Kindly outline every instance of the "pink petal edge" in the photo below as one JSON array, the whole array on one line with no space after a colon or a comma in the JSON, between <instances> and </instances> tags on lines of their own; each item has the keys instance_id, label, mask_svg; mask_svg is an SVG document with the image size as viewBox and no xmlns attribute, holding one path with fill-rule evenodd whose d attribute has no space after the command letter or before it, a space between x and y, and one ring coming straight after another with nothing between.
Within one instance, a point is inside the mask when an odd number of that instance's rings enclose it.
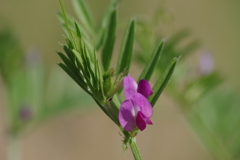
<instances>
[{"instance_id":1,"label":"pink petal edge","mask_svg":"<svg viewBox=\"0 0 240 160\"><path fill-rule=\"evenodd\" d=\"M123 82L124 88L124 93L126 97L126 99L130 99L131 98L133 94L137 92L137 88L138 86L135 80L129 75L125 77L124 78Z\"/></svg>"},{"instance_id":2,"label":"pink petal edge","mask_svg":"<svg viewBox=\"0 0 240 160\"><path fill-rule=\"evenodd\" d=\"M144 119L144 116L140 110L137 114L136 120L136 124L138 128L142 131L146 128L146 123Z\"/></svg>"},{"instance_id":3,"label":"pink petal edge","mask_svg":"<svg viewBox=\"0 0 240 160\"><path fill-rule=\"evenodd\" d=\"M147 118L151 118L153 114L153 110L151 105L147 98L143 96L143 95L139 93L135 93L132 97L131 99L133 104L133 106L138 106L140 110Z\"/></svg>"},{"instance_id":4,"label":"pink petal edge","mask_svg":"<svg viewBox=\"0 0 240 160\"><path fill-rule=\"evenodd\" d=\"M142 94L143 95L147 98L153 94L153 92L151 87L148 81L144 79L143 79L139 81L138 85L137 92Z\"/></svg>"},{"instance_id":5,"label":"pink petal edge","mask_svg":"<svg viewBox=\"0 0 240 160\"><path fill-rule=\"evenodd\" d=\"M119 113L119 121L121 125L124 129L125 130L129 132L133 130L135 127L135 114L132 102L131 100L125 100L121 105Z\"/></svg>"}]
</instances>

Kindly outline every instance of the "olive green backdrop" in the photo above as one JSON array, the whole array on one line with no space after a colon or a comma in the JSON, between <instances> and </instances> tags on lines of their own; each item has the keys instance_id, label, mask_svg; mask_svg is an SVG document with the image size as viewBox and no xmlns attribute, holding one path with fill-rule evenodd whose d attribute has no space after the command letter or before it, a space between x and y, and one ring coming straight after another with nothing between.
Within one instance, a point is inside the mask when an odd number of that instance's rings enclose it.
<instances>
[{"instance_id":1,"label":"olive green backdrop","mask_svg":"<svg viewBox=\"0 0 240 160\"><path fill-rule=\"evenodd\" d=\"M22 146L23 160L90 160L94 159L111 160L122 160L124 157L121 148L121 139L115 126L99 109L93 110L81 111L64 116L60 116L41 126L28 135L22 138ZM239 62L240 56L240 17L240 1L234 0L180 0L165 0L164 4L168 9L170 13L174 15L174 19L172 23L162 26L165 31L166 37L170 36L179 30L186 27L191 29L193 33L192 37L198 37L202 42L202 48L212 52L215 59L216 68L228 77L228 83L239 88L240 88ZM41 52L44 62L50 68L60 61L55 51L62 50L58 42L64 42L62 36L63 32L55 14L59 9L57 0L0 0L0 25L7 25L12 28L19 38L22 46L25 51L35 49ZM138 138L139 148L142 153L143 159L152 160L164 159L169 160L206 160L211 159L198 142L185 123L184 119L174 103L169 100L166 96L162 96L158 103L153 120L154 125L147 128L147 130L139 134ZM137 14L145 14L151 16L159 3L157 0L122 0L120 7L119 20L127 20ZM88 0L97 20L109 1L105 0ZM0 160L5 159L4 150L4 137L5 131L1 124L0 131L1 138L0 149ZM67 10L70 14L74 15L70 0L64 0ZM131 69L136 75L140 72L136 65ZM127 152L126 159L132 159L131 152ZM0 100L0 106L4 104Z\"/></svg>"}]
</instances>

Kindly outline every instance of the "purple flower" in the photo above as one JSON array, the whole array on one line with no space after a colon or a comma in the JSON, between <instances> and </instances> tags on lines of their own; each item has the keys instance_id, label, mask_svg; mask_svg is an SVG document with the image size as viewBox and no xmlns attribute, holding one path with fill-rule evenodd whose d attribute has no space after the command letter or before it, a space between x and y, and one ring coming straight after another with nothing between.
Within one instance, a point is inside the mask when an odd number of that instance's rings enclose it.
<instances>
[{"instance_id":1,"label":"purple flower","mask_svg":"<svg viewBox=\"0 0 240 160\"><path fill-rule=\"evenodd\" d=\"M119 114L119 120L121 125L124 129L125 130L129 132L133 130L136 126L142 131L146 128L146 124L153 124L150 119L152 116L153 112L152 107L149 101L142 95L138 93L136 93L130 98L132 99L125 100L121 105L120 111Z\"/></svg>"},{"instance_id":2,"label":"purple flower","mask_svg":"<svg viewBox=\"0 0 240 160\"><path fill-rule=\"evenodd\" d=\"M201 75L206 75L212 72L214 68L214 61L212 55L209 51L205 51L200 54L199 63L199 70Z\"/></svg>"},{"instance_id":3,"label":"purple flower","mask_svg":"<svg viewBox=\"0 0 240 160\"><path fill-rule=\"evenodd\" d=\"M145 79L140 80L138 84L137 85L136 81L129 75L125 77L123 82L124 88L124 93L127 99L130 99L134 93L138 93L137 92L141 94L147 98L153 94L152 88L151 87L149 83L147 82L149 81L143 80Z\"/></svg>"},{"instance_id":4,"label":"purple flower","mask_svg":"<svg viewBox=\"0 0 240 160\"><path fill-rule=\"evenodd\" d=\"M20 110L19 115L20 113L20 118L24 121L26 121L30 119L32 115L31 108L29 106L25 105L21 107Z\"/></svg>"},{"instance_id":5,"label":"purple flower","mask_svg":"<svg viewBox=\"0 0 240 160\"><path fill-rule=\"evenodd\" d=\"M40 53L37 49L33 48L30 48L27 54L25 60L25 64L26 62L27 67L31 67L36 65L37 64L38 64L41 59L41 57Z\"/></svg>"},{"instance_id":6,"label":"purple flower","mask_svg":"<svg viewBox=\"0 0 240 160\"><path fill-rule=\"evenodd\" d=\"M121 125L126 131L130 132L136 127L137 127L142 131L145 129L147 124L153 124L151 120L149 119L152 117L153 111L152 107L150 103L147 98L153 93L150 84L145 80L140 80L140 81L138 85L137 84L133 78L129 75L124 78L124 92L127 99L121 105L119 113L119 121Z\"/></svg>"}]
</instances>

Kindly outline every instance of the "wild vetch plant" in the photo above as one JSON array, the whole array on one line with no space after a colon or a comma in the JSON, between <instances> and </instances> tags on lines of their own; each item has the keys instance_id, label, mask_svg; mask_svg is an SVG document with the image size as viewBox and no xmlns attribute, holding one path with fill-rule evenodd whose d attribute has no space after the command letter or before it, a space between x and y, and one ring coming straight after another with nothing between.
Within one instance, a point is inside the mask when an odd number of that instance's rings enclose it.
<instances>
[{"instance_id":1,"label":"wild vetch plant","mask_svg":"<svg viewBox=\"0 0 240 160\"><path fill-rule=\"evenodd\" d=\"M146 127L148 123L150 125L154 123L150 119L153 114L153 108L156 102L170 78L173 72L178 59L174 58L166 69L164 74L160 77L152 88L148 82L150 79L161 55L164 44L164 41L160 41L153 52L151 57L142 72L137 82L130 76L129 69L131 65L131 59L133 51L135 24L135 20L130 20L124 35L119 55L118 62L116 69L109 68L111 63L115 38L116 40L117 16L117 8L118 0L112 1L99 24L95 29L90 15L83 0L74 1L74 6L80 18L81 26L77 21L72 21L66 13L61 2L59 2L62 12L58 14L59 17L67 34L66 38L66 44L62 46L66 54L57 51L64 63L60 63L59 65L83 90L91 96L102 110L120 129L124 137L123 146L124 152L127 148L128 142L136 160L142 159L136 145L136 137L139 130L143 131ZM126 99L125 101L120 101L120 95L123 88ZM99 56L101 57L101 61L99 60Z\"/></svg>"},{"instance_id":2,"label":"wild vetch plant","mask_svg":"<svg viewBox=\"0 0 240 160\"><path fill-rule=\"evenodd\" d=\"M182 56L182 63L179 64L175 73L166 89L167 94L176 102L182 111L190 125L199 137L209 152L215 160L239 159L239 152L240 142L238 137L240 130L237 126L240 121L238 114L240 113L238 96L232 91L226 92L225 90L219 89L222 79L219 73L213 70L214 64L212 57L207 53L201 54L198 67L189 66L187 57L199 48L200 44L198 39L192 40L184 46L179 44L183 41L188 38L190 34L189 30L181 30L168 39L166 43L163 41L159 42L164 36L153 32L161 21L159 13L163 13L161 6L153 17L149 19L131 20L125 32L119 55L118 63L116 67L116 75L121 77L116 86L120 91L116 92L110 96L106 96L106 91L103 95L110 105L102 104L98 101L96 101L103 110L107 110L107 115L112 119L117 120L115 122L120 128L124 135L124 143L123 147L126 151L126 144L129 143L134 155L135 159L140 159L135 143L135 136L139 130L144 130L148 124L152 125L151 117L153 112L152 108L155 104L171 76L177 60L171 58ZM114 70L109 68L115 40L117 22L116 21L116 13L119 0L113 0L104 14L99 24L95 27L91 17L91 13L83 0L73 0L73 5L79 19L79 23L73 21L63 12L57 14L68 36L66 39L68 45L62 47L72 49L71 53L65 49L68 57L64 56L60 54L65 64L59 64L75 81L80 81L75 72L78 70L78 60L69 61L71 55L75 54L73 45L75 41L79 39L84 42L84 46L89 53L89 57L95 56L95 52L99 53L101 58L101 64L100 69L103 73L103 87L107 84L106 77L113 77ZM128 73L132 57L134 38L137 48L135 58L139 61L141 65L146 65L142 73L136 82ZM152 89L148 83L155 68L160 77ZM126 100L121 102L119 96L121 89L121 83L123 84L123 88ZM83 77L82 79L85 84L88 80ZM118 113L118 118L113 118L112 113L116 116ZM161 52L165 53L160 60ZM80 51L78 56L85 54ZM152 52L152 55L146 54ZM77 33L81 33L79 37ZM112 84L116 83L113 80Z\"/></svg>"},{"instance_id":3,"label":"wild vetch plant","mask_svg":"<svg viewBox=\"0 0 240 160\"><path fill-rule=\"evenodd\" d=\"M110 68L117 30L117 6L120 0L113 0L107 9L98 25L94 24L87 6L83 0L73 0L74 8L80 21L74 21L66 14L61 4L62 12L58 16L66 33L66 45L62 45L66 54L58 52L64 63L59 63L60 67L88 94L83 94L80 89L76 88L76 84L64 80L69 77L60 74L55 70L47 77L43 67L38 61L37 55L31 54L26 56L26 61L22 62L25 57L11 31L0 32L0 40L1 44L0 51L0 70L7 96L6 119L6 126L9 149L9 160L21 159L19 152L19 142L21 135L30 129L35 128L42 122L62 111L66 111L79 106L86 106L88 102L84 100L91 97L103 111L119 128L123 136L123 151L127 149L129 143L135 159L142 159L135 143L138 132L143 131L150 125L156 124L152 121L153 107L164 89L169 97L173 99L179 107L191 127L214 159L219 160L236 160L240 158L240 131L239 127L240 121L240 105L239 96L233 90L219 87L222 81L220 74L214 70L214 59L207 50L200 54L197 66L193 66L186 57L199 47L199 40L194 40L188 43L181 44L190 34L188 30L182 30L171 37L166 41L158 41L165 36L155 33L158 22L159 10L152 20L144 19L131 19L124 34L117 64L114 68ZM145 66L139 78L135 80L129 72L133 58L137 59L140 65ZM161 75L153 87L148 83L154 73L158 73L154 77ZM181 62L175 70L177 59L182 54ZM120 100L123 91L125 98ZM171 76L174 70L174 76Z\"/></svg>"}]
</instances>

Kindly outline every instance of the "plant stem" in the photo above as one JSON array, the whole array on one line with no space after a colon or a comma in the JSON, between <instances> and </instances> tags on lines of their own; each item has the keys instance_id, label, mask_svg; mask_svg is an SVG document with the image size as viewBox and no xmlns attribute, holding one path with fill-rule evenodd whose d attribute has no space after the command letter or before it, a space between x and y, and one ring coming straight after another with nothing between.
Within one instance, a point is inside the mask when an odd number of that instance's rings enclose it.
<instances>
[{"instance_id":1,"label":"plant stem","mask_svg":"<svg viewBox=\"0 0 240 160\"><path fill-rule=\"evenodd\" d=\"M195 132L204 143L206 147L211 153L213 157L217 160L230 160L232 159L229 152L217 135L208 128L198 113L194 111L190 111L194 114L194 119L189 116L190 115L186 115L189 123L195 130ZM204 129L204 133L205 134L198 134L202 132L201 130L203 127ZM195 122L194 124L193 119ZM197 125L195 124L196 122L197 124Z\"/></svg>"},{"instance_id":2,"label":"plant stem","mask_svg":"<svg viewBox=\"0 0 240 160\"><path fill-rule=\"evenodd\" d=\"M135 159L136 160L142 160L142 159L137 146L136 143L136 137L133 137L132 139L131 137L129 143L134 157Z\"/></svg>"},{"instance_id":3,"label":"plant stem","mask_svg":"<svg viewBox=\"0 0 240 160\"><path fill-rule=\"evenodd\" d=\"M181 110L185 116L185 117L187 121L194 130L195 134L200 138L203 143L205 147L213 157L214 159L219 160L230 160L232 159L230 154L229 152L217 135L212 132L209 127L205 124L203 120L200 116L198 112L196 111L195 110L192 103L188 102L184 97L175 90L174 91L170 90L168 90L171 96L177 101L180 106ZM196 123L198 124L194 124L194 122ZM204 135L203 133L204 131Z\"/></svg>"},{"instance_id":4,"label":"plant stem","mask_svg":"<svg viewBox=\"0 0 240 160\"><path fill-rule=\"evenodd\" d=\"M10 160L21 160L20 143L20 139L18 137L14 136L9 136L8 141L8 155L7 159Z\"/></svg>"}]
</instances>

